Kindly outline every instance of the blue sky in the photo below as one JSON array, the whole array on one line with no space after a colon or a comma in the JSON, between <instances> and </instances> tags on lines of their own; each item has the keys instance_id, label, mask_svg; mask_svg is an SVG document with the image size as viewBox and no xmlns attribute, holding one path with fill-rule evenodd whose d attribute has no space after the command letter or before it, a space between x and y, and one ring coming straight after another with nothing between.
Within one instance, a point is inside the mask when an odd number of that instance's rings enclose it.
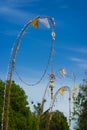
<instances>
[{"instance_id":1,"label":"blue sky","mask_svg":"<svg viewBox=\"0 0 87 130\"><path fill-rule=\"evenodd\" d=\"M22 1L14 0L1 0L0 3L0 60L1 58L0 67L0 78L4 80L6 79L6 75L9 61L9 58L11 53L11 49L16 40L17 37L20 31L27 22L33 18L39 15L44 16L50 16L54 18L56 24L55 25L55 30L56 34L55 45L54 66L55 75L58 74L59 69L62 67L66 68L67 73L72 74L70 73L74 72L76 77L77 83L81 83L82 80L84 76L84 72L87 68L87 1L85 0L53 0L55 1L47 0L20 0ZM41 26L37 29L31 26L30 26L21 40L21 43L20 48L17 54L16 62L15 66L18 71L25 81L30 82L36 82L40 77L47 63L48 58L50 50L51 42L51 29L48 29L43 26ZM46 85L48 81L48 74L50 73L50 69L49 69L46 76L44 80L40 85L39 87L33 88L29 88L27 87L23 84L19 80L15 74L13 74L13 79L23 87L28 95L30 94L30 99L33 100L40 100L42 95L38 95L41 89L42 93L44 90L44 82ZM64 82L59 80L57 76L56 75L57 79L60 84L68 84L72 85L73 83L70 79ZM40 88L41 85L43 86L42 88ZM58 84L55 85L58 86Z\"/></svg>"}]
</instances>

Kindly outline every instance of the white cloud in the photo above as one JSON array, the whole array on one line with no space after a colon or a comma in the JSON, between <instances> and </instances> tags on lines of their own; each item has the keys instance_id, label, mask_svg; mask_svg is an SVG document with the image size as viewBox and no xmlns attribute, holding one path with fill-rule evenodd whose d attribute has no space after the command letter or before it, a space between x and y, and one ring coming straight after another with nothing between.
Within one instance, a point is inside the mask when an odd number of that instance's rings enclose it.
<instances>
[{"instance_id":1,"label":"white cloud","mask_svg":"<svg viewBox=\"0 0 87 130\"><path fill-rule=\"evenodd\" d=\"M74 58L70 58L70 60L76 62L78 66L84 69L84 70L87 69L87 60L85 59L78 58L76 57L72 57Z\"/></svg>"},{"instance_id":2,"label":"white cloud","mask_svg":"<svg viewBox=\"0 0 87 130\"><path fill-rule=\"evenodd\" d=\"M24 8L24 5L29 6L31 6L29 5L33 3L33 5L36 1L37 2L41 0L20 0L22 1L14 0L2 0L4 1L0 1L0 6L4 6L3 5L10 7L22 7L23 6Z\"/></svg>"},{"instance_id":3,"label":"white cloud","mask_svg":"<svg viewBox=\"0 0 87 130\"><path fill-rule=\"evenodd\" d=\"M81 53L86 53L87 55L87 48L66 48L69 50Z\"/></svg>"},{"instance_id":4,"label":"white cloud","mask_svg":"<svg viewBox=\"0 0 87 130\"><path fill-rule=\"evenodd\" d=\"M19 1L15 0L2 0L4 1L0 1L0 15L5 19L8 21L15 22L16 20L20 20L21 22L24 21L25 21L32 18L36 16L36 14L33 14L32 11L30 13L27 9L27 8L31 6L35 6L35 3L39 1L40 0L25 0L27 1L23 0ZM24 8L27 7L26 9L26 12Z\"/></svg>"},{"instance_id":5,"label":"white cloud","mask_svg":"<svg viewBox=\"0 0 87 130\"><path fill-rule=\"evenodd\" d=\"M16 9L4 6L2 7L0 7L0 14L4 14L2 15L13 17L22 18L30 16L30 18L33 14L30 13L30 14L26 12L21 11Z\"/></svg>"},{"instance_id":6,"label":"white cloud","mask_svg":"<svg viewBox=\"0 0 87 130\"><path fill-rule=\"evenodd\" d=\"M60 46L61 49L63 49L75 52L80 53L87 54L87 46L83 47L79 47L77 46L73 47L69 47L68 45L68 47L64 46ZM65 44L64 42L63 44ZM82 42L81 44L83 44ZM76 44L77 44L77 43L76 42Z\"/></svg>"},{"instance_id":7,"label":"white cloud","mask_svg":"<svg viewBox=\"0 0 87 130\"><path fill-rule=\"evenodd\" d=\"M86 60L74 57L70 59L73 61L83 63L83 62L87 62Z\"/></svg>"}]
</instances>

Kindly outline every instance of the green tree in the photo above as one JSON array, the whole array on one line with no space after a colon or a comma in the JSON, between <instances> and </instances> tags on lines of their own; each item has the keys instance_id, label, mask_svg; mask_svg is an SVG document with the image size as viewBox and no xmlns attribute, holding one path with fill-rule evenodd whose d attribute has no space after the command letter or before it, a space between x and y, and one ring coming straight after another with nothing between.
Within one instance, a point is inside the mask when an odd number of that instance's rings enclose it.
<instances>
[{"instance_id":1,"label":"green tree","mask_svg":"<svg viewBox=\"0 0 87 130\"><path fill-rule=\"evenodd\" d=\"M9 130L36 130L36 117L30 110L29 105L27 101L27 97L23 89L13 81L12 80L11 92L10 97L10 101L9 116ZM4 91L4 87L5 83L1 80L0 81L0 125L1 123L2 113L3 103Z\"/></svg>"},{"instance_id":2,"label":"green tree","mask_svg":"<svg viewBox=\"0 0 87 130\"><path fill-rule=\"evenodd\" d=\"M1 130L2 117L3 105L4 93L4 85L5 85L3 81L1 79L0 81L0 130Z\"/></svg>"},{"instance_id":3,"label":"green tree","mask_svg":"<svg viewBox=\"0 0 87 130\"><path fill-rule=\"evenodd\" d=\"M74 113L73 112L74 119L76 123L75 129L78 130L87 130L87 84L83 85L83 84L79 86L79 90L78 95L75 102L75 106Z\"/></svg>"},{"instance_id":4,"label":"green tree","mask_svg":"<svg viewBox=\"0 0 87 130\"><path fill-rule=\"evenodd\" d=\"M58 111L58 110L53 112L49 112L49 108L46 112L45 111L41 117L40 128L40 130L69 130L69 128L68 124L67 119L64 115L64 114Z\"/></svg>"},{"instance_id":5,"label":"green tree","mask_svg":"<svg viewBox=\"0 0 87 130\"><path fill-rule=\"evenodd\" d=\"M42 107L40 103L35 104L37 105L34 104L34 112L37 117L37 130L54 130L52 129L57 130L69 130L69 128L68 124L67 119L64 115L64 114L58 111L58 110L53 112L49 112L50 109L49 109L44 112L42 112Z\"/></svg>"},{"instance_id":6,"label":"green tree","mask_svg":"<svg viewBox=\"0 0 87 130\"><path fill-rule=\"evenodd\" d=\"M13 82L12 81L11 93L10 98L11 96L10 101L11 99L10 103L9 118L9 130L22 130L26 129L25 130L29 129L30 125L29 123L30 121L30 117L31 113L29 107L28 108L27 95L26 97L24 90L22 88L21 89L19 85L17 85Z\"/></svg>"},{"instance_id":7,"label":"green tree","mask_svg":"<svg viewBox=\"0 0 87 130\"><path fill-rule=\"evenodd\" d=\"M53 114L52 121L51 119L50 126L50 130L69 130L69 125L68 127L67 119L64 115L64 114L58 111L55 111Z\"/></svg>"}]
</instances>

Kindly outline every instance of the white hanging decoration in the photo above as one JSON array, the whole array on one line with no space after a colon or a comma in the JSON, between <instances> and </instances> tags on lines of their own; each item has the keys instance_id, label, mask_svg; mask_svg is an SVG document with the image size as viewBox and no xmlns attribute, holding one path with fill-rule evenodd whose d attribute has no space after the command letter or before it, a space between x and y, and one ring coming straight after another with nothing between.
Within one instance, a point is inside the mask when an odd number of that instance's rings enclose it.
<instances>
[{"instance_id":1,"label":"white hanging decoration","mask_svg":"<svg viewBox=\"0 0 87 130\"><path fill-rule=\"evenodd\" d=\"M40 22L45 26L48 28L50 28L50 25L47 18L39 18L39 22Z\"/></svg>"}]
</instances>

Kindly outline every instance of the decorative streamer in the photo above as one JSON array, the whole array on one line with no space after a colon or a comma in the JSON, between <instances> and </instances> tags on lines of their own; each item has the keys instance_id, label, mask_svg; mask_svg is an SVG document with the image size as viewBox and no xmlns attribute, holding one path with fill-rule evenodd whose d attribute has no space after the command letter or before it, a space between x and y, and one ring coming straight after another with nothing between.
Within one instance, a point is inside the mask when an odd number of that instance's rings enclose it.
<instances>
[{"instance_id":1,"label":"decorative streamer","mask_svg":"<svg viewBox=\"0 0 87 130\"><path fill-rule=\"evenodd\" d=\"M38 28L38 19L37 18L33 20L32 20L31 24L35 27Z\"/></svg>"},{"instance_id":2,"label":"decorative streamer","mask_svg":"<svg viewBox=\"0 0 87 130\"><path fill-rule=\"evenodd\" d=\"M65 90L63 87L62 88L61 87L59 91L61 95L62 94L63 94Z\"/></svg>"},{"instance_id":3,"label":"decorative streamer","mask_svg":"<svg viewBox=\"0 0 87 130\"><path fill-rule=\"evenodd\" d=\"M73 95L72 96L74 100L76 99L77 95L78 85L75 84L73 90Z\"/></svg>"},{"instance_id":4,"label":"decorative streamer","mask_svg":"<svg viewBox=\"0 0 87 130\"><path fill-rule=\"evenodd\" d=\"M78 85L76 83L74 86L74 89L72 90L77 91L78 89Z\"/></svg>"},{"instance_id":5,"label":"decorative streamer","mask_svg":"<svg viewBox=\"0 0 87 130\"><path fill-rule=\"evenodd\" d=\"M61 67L60 72L62 75L63 76L65 76L66 72L64 68L62 68Z\"/></svg>"},{"instance_id":6,"label":"decorative streamer","mask_svg":"<svg viewBox=\"0 0 87 130\"><path fill-rule=\"evenodd\" d=\"M39 18L39 22L40 22L45 26L48 28L50 28L50 25L47 18Z\"/></svg>"}]
</instances>

